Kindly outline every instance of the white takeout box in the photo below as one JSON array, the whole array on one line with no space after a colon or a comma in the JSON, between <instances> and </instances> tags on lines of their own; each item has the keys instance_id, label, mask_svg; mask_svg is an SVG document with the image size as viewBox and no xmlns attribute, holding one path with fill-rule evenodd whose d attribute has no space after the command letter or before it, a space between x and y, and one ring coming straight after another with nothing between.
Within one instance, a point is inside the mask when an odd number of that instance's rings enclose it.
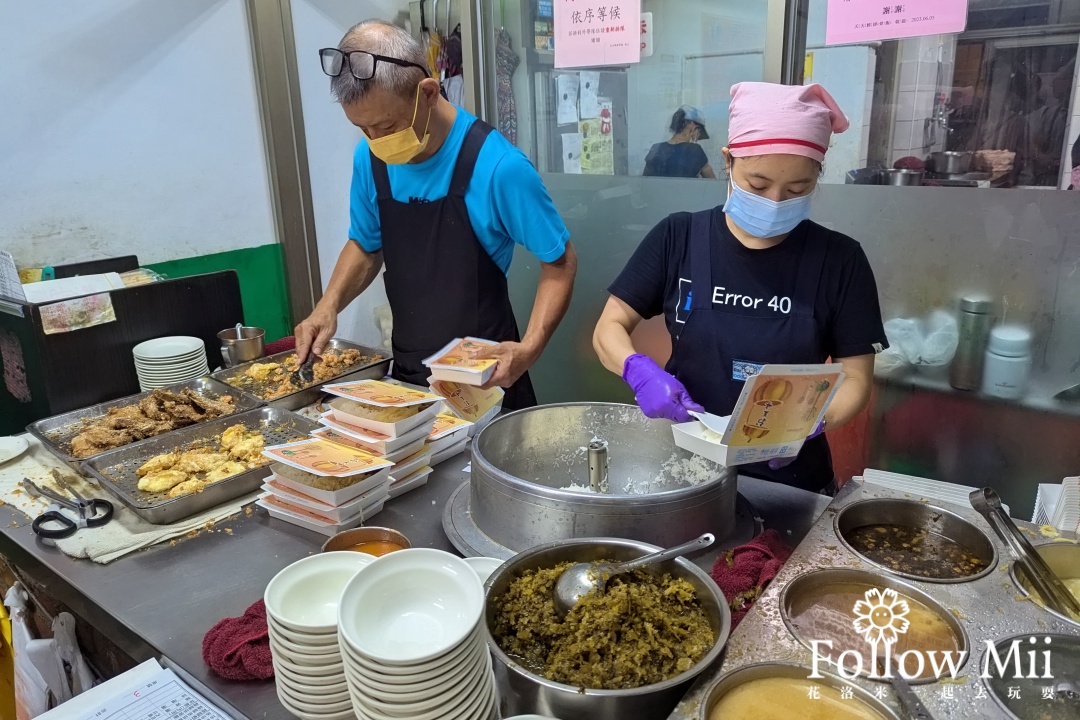
<instances>
[{"instance_id":1,"label":"white takeout box","mask_svg":"<svg viewBox=\"0 0 1080 720\"><path fill-rule=\"evenodd\" d=\"M350 425L344 425L327 413L319 418L320 423L356 441L365 449L380 455L385 456L413 444L419 439L426 438L433 426L434 418L429 422L394 438L381 439L363 434L363 430Z\"/></svg>"},{"instance_id":2,"label":"white takeout box","mask_svg":"<svg viewBox=\"0 0 1080 720\"><path fill-rule=\"evenodd\" d=\"M360 513L340 523L324 522L305 514L296 513L273 503L273 498L266 498L262 496L254 503L268 512L271 517L302 527L327 536L331 537L345 530L352 529L381 511L385 504L385 498L366 508Z\"/></svg>"},{"instance_id":3,"label":"white takeout box","mask_svg":"<svg viewBox=\"0 0 1080 720\"><path fill-rule=\"evenodd\" d=\"M337 506L330 505L315 498L308 494L302 493L271 479L262 485L262 490L273 495L290 504L309 510L326 517L336 522L343 522L350 519L365 508L387 498L391 481L388 477L385 482L381 483L375 488L349 501Z\"/></svg>"},{"instance_id":4,"label":"white takeout box","mask_svg":"<svg viewBox=\"0 0 1080 720\"><path fill-rule=\"evenodd\" d=\"M841 364L825 364L821 365L767 365L756 375L747 380L731 415L721 419L727 422L723 435L718 438L698 420L672 425L674 440L678 447L725 466L730 467L782 458L794 458L799 454L807 436L820 424L831 401L844 378ZM761 428L768 432L768 415L770 411L778 413L783 402L799 408L809 396L806 386L810 381L806 376L823 377L828 380L829 386L815 394L809 406L815 414L801 417L801 424L805 426L805 436L776 443L741 440L746 427ZM780 400L770 397L761 398L755 397L766 383L788 383L796 388L789 391L791 395Z\"/></svg>"},{"instance_id":5,"label":"white takeout box","mask_svg":"<svg viewBox=\"0 0 1080 720\"><path fill-rule=\"evenodd\" d=\"M432 467L426 466L399 481L392 483L388 491L390 498L395 498L412 490L425 485L428 481L429 477L433 471Z\"/></svg>"},{"instance_id":6,"label":"white takeout box","mask_svg":"<svg viewBox=\"0 0 1080 720\"><path fill-rule=\"evenodd\" d=\"M372 473L355 483L339 490L331 491L314 488L278 475L274 473L270 475L268 481L274 481L289 489L305 495L332 506L340 506L375 489L381 484L388 484L392 467L388 467Z\"/></svg>"},{"instance_id":7,"label":"white takeout box","mask_svg":"<svg viewBox=\"0 0 1080 720\"><path fill-rule=\"evenodd\" d=\"M492 347L498 344L494 341L472 337L453 339L444 347L422 362L431 371L431 377L437 380L442 380L475 386L482 386L488 382L497 369L497 362L482 370L440 363L436 361L451 351L455 346L464 341L471 341L483 346Z\"/></svg>"},{"instance_id":8,"label":"white takeout box","mask_svg":"<svg viewBox=\"0 0 1080 720\"><path fill-rule=\"evenodd\" d=\"M433 451L425 445L419 451L397 463L390 471L390 480L391 484L395 483L406 478L424 467L429 465L433 455Z\"/></svg>"},{"instance_id":9,"label":"white takeout box","mask_svg":"<svg viewBox=\"0 0 1080 720\"><path fill-rule=\"evenodd\" d=\"M334 407L335 398L327 402L330 408L329 413L336 421L362 428L369 429L393 438L403 435L432 420L438 415L443 405L443 401L432 401L431 405L414 415L396 422L386 422L373 420L345 412ZM361 402L356 400L352 402Z\"/></svg>"},{"instance_id":10,"label":"white takeout box","mask_svg":"<svg viewBox=\"0 0 1080 720\"><path fill-rule=\"evenodd\" d=\"M468 438L465 437L455 444L439 451L435 452L430 463L433 467L461 453L466 449Z\"/></svg>"}]
</instances>

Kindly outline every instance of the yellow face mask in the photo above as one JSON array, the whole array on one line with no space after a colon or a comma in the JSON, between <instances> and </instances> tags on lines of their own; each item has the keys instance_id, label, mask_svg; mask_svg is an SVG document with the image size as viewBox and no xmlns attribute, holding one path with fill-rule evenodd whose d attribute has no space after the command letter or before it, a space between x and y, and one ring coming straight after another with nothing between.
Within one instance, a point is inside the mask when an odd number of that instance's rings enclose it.
<instances>
[{"instance_id":1,"label":"yellow face mask","mask_svg":"<svg viewBox=\"0 0 1080 720\"><path fill-rule=\"evenodd\" d=\"M417 116L419 100L419 89L418 85L412 122L402 130L383 137L373 139L364 133L371 151L376 157L389 165L408 163L425 149L430 139L429 132L431 109L429 109L422 140L418 140L413 127Z\"/></svg>"}]
</instances>

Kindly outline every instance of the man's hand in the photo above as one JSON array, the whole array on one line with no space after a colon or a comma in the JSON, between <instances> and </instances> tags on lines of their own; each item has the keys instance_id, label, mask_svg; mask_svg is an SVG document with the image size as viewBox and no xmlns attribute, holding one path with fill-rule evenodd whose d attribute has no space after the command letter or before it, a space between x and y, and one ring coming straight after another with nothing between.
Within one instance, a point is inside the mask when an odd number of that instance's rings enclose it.
<instances>
[{"instance_id":1,"label":"man's hand","mask_svg":"<svg viewBox=\"0 0 1080 720\"><path fill-rule=\"evenodd\" d=\"M476 353L475 357L480 360L489 358L498 360L495 372L483 389L494 387L509 388L535 363L539 356L539 352L535 351L520 342L503 342Z\"/></svg>"},{"instance_id":2,"label":"man's hand","mask_svg":"<svg viewBox=\"0 0 1080 720\"><path fill-rule=\"evenodd\" d=\"M322 355L328 342L335 334L337 327L337 314L332 310L319 304L310 315L295 328L294 334L296 339L297 359L301 364L307 359L309 351L318 356Z\"/></svg>"}]
</instances>

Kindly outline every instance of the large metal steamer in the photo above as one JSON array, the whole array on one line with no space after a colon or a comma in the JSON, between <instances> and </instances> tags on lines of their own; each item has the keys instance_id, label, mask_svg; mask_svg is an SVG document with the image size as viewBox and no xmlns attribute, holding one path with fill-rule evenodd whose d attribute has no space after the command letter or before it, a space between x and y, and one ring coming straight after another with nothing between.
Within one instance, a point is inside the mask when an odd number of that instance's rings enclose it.
<instances>
[{"instance_id":1,"label":"large metal steamer","mask_svg":"<svg viewBox=\"0 0 1080 720\"><path fill-rule=\"evenodd\" d=\"M543 543L570 538L615 536L668 547L710 531L721 541L731 535L736 526L737 477L732 471L676 447L669 422L646 418L636 406L616 404L569 403L522 410L499 418L484 429L474 441L471 484L458 492L469 496L455 499L460 507L467 499L468 526L505 557ZM443 523L452 522L450 507Z\"/></svg>"}]
</instances>

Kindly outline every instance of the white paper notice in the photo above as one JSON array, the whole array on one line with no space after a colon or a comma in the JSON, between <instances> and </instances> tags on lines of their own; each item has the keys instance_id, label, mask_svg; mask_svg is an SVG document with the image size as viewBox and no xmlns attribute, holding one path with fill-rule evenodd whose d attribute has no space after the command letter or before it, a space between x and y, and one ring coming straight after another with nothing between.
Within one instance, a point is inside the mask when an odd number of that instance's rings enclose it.
<instances>
[{"instance_id":1,"label":"white paper notice","mask_svg":"<svg viewBox=\"0 0 1080 720\"><path fill-rule=\"evenodd\" d=\"M562 135L563 167L563 172L567 174L581 174L582 135L579 133L567 133Z\"/></svg>"},{"instance_id":2,"label":"white paper notice","mask_svg":"<svg viewBox=\"0 0 1080 720\"><path fill-rule=\"evenodd\" d=\"M6 251L0 251L0 295L10 298L20 302L25 302L26 298L20 280L14 259L10 252Z\"/></svg>"},{"instance_id":3,"label":"white paper notice","mask_svg":"<svg viewBox=\"0 0 1080 720\"><path fill-rule=\"evenodd\" d=\"M577 74L570 74L564 73L556 76L557 93L558 97L557 108L557 125L575 124L578 122L578 108L579 79Z\"/></svg>"},{"instance_id":4,"label":"white paper notice","mask_svg":"<svg viewBox=\"0 0 1080 720\"><path fill-rule=\"evenodd\" d=\"M129 689L124 695L117 696L94 711L83 716L87 720L230 720L227 716L182 682L171 669L163 669L138 687Z\"/></svg>"},{"instance_id":5,"label":"white paper notice","mask_svg":"<svg viewBox=\"0 0 1080 720\"><path fill-rule=\"evenodd\" d=\"M579 114L581 119L590 119L598 117L600 112L600 106L597 99L597 95L600 78L600 73L595 71L582 71L580 74L580 89Z\"/></svg>"}]
</instances>

